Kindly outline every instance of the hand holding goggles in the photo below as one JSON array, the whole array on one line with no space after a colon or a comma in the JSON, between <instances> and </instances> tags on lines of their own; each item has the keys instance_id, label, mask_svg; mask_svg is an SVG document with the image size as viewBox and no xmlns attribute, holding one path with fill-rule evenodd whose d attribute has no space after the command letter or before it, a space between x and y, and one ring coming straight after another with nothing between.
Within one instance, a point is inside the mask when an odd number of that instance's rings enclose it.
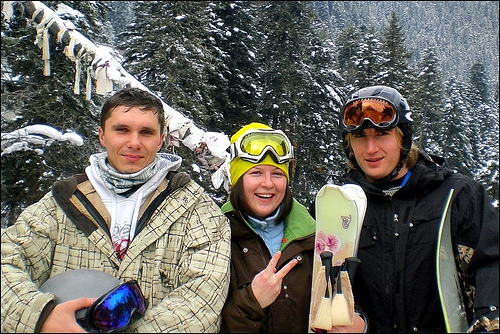
<instances>
[{"instance_id":1,"label":"hand holding goggles","mask_svg":"<svg viewBox=\"0 0 500 334\"><path fill-rule=\"evenodd\" d=\"M254 163L257 163L261 161L265 158L266 154L271 153L272 157L277 163L282 164L292 160L294 156L293 147L289 139L281 130L261 129L250 129L243 135L237 139L235 143L231 145L230 149L231 159L238 157L243 160Z\"/></svg>"},{"instance_id":2,"label":"hand holding goggles","mask_svg":"<svg viewBox=\"0 0 500 334\"><path fill-rule=\"evenodd\" d=\"M361 99L353 100L345 106L342 115L342 120L345 131L350 132L355 132L366 127L371 125L371 126L382 130L394 128L398 123L398 115L396 107L391 103L389 101L375 98L363 98Z\"/></svg>"},{"instance_id":3,"label":"hand holding goggles","mask_svg":"<svg viewBox=\"0 0 500 334\"><path fill-rule=\"evenodd\" d=\"M147 309L148 303L144 297L136 280L132 280L119 285L95 301L87 310L85 314L85 327L91 332L111 332L117 330L121 330L132 322L133 318L137 318L143 315Z\"/></svg>"}]
</instances>

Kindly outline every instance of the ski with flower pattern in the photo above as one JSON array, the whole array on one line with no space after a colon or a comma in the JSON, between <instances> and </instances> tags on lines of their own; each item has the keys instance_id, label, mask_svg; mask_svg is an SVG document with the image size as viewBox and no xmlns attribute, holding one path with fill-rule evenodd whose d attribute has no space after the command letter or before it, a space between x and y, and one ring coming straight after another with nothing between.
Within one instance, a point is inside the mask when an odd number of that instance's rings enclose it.
<instances>
[{"instance_id":1,"label":"ski with flower pattern","mask_svg":"<svg viewBox=\"0 0 500 334\"><path fill-rule=\"evenodd\" d=\"M328 316L324 303L328 303L328 295L332 295L334 289L325 277L325 268L320 255L325 252L331 252L333 256L331 262L331 267L340 266L347 258L356 256L358 247L360 233L366 209L367 201L365 194L359 185L347 184L342 186L331 184L327 184L320 189L316 196L315 208L316 216L316 228L315 253L313 267L313 274L312 293L310 313L310 330L330 330L330 322L324 321Z\"/></svg>"}]
</instances>

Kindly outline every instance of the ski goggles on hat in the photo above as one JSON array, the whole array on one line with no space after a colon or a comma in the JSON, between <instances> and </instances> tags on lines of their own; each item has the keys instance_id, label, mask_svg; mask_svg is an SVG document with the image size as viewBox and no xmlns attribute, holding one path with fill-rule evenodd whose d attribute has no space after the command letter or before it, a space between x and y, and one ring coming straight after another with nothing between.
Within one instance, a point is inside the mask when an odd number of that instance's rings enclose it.
<instances>
[{"instance_id":1,"label":"ski goggles on hat","mask_svg":"<svg viewBox=\"0 0 500 334\"><path fill-rule=\"evenodd\" d=\"M144 314L148 306L148 302L144 297L136 280L132 280L119 285L95 301L87 310L85 314L85 324L88 330L92 332L109 332L122 329Z\"/></svg>"},{"instance_id":2,"label":"ski goggles on hat","mask_svg":"<svg viewBox=\"0 0 500 334\"><path fill-rule=\"evenodd\" d=\"M367 126L371 125L379 129L390 129L396 126L398 121L398 117L396 109L393 104L385 100L373 98L363 98L361 99L353 100L345 106L342 116L342 121L346 132L354 132Z\"/></svg>"},{"instance_id":3,"label":"ski goggles on hat","mask_svg":"<svg viewBox=\"0 0 500 334\"><path fill-rule=\"evenodd\" d=\"M265 158L266 154L270 153L275 161L279 164L285 163L293 159L293 147L289 139L281 130L251 129L237 139L235 143L231 145L230 149L231 159L238 157L243 160L254 163L260 162Z\"/></svg>"}]
</instances>

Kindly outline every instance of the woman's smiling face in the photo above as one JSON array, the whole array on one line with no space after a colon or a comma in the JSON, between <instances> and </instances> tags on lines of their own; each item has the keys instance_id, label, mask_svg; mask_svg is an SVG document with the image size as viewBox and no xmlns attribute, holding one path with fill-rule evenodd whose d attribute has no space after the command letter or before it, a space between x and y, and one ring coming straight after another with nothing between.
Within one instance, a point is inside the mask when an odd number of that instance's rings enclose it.
<instances>
[{"instance_id":1,"label":"woman's smiling face","mask_svg":"<svg viewBox=\"0 0 500 334\"><path fill-rule=\"evenodd\" d=\"M288 184L287 178L282 170L272 165L258 165L248 170L243 176L243 193L244 199L250 211L249 214L254 217L262 220L272 215L283 201Z\"/></svg>"}]
</instances>

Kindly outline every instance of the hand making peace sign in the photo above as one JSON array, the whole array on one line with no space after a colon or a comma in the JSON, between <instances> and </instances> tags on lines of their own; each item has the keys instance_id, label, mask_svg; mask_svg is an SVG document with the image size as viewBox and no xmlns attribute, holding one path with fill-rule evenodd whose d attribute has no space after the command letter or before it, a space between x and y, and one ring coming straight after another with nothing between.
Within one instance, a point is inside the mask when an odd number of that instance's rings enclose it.
<instances>
[{"instance_id":1,"label":"hand making peace sign","mask_svg":"<svg viewBox=\"0 0 500 334\"><path fill-rule=\"evenodd\" d=\"M298 262L296 259L293 259L286 264L282 269L276 272L276 266L281 256L281 252L277 251L274 255L265 269L255 276L251 284L251 287L254 294L261 307L264 308L268 306L276 300L282 288L282 280L288 273Z\"/></svg>"}]
</instances>

